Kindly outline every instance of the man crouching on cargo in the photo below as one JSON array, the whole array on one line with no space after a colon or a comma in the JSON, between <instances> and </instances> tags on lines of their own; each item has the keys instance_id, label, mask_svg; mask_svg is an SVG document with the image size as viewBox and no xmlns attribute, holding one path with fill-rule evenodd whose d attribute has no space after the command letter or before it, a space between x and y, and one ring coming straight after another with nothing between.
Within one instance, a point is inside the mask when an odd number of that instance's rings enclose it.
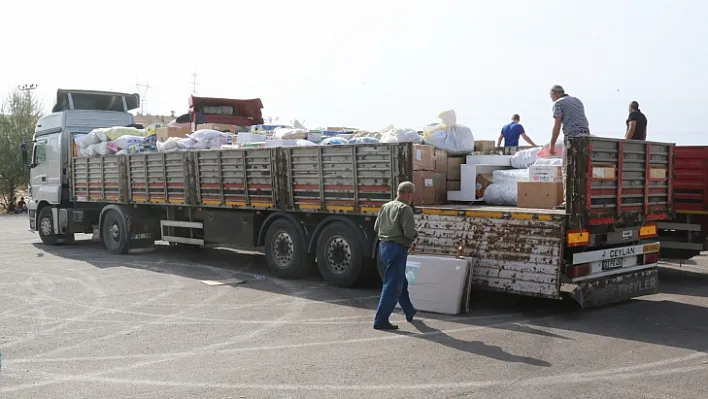
<instances>
[{"instance_id":1,"label":"man crouching on cargo","mask_svg":"<svg viewBox=\"0 0 708 399\"><path fill-rule=\"evenodd\" d=\"M410 182L403 182L398 187L396 199L383 205L375 222L374 228L380 241L379 248L379 255L385 267L385 272L382 291L374 321L374 329L381 330L396 330L398 326L391 324L389 318L397 303L399 303L406 316L406 320L411 322L417 311L411 302L408 290L408 283L405 275L408 250L417 236L417 232L415 228L414 214L411 204L415 191L415 186Z\"/></svg>"}]
</instances>

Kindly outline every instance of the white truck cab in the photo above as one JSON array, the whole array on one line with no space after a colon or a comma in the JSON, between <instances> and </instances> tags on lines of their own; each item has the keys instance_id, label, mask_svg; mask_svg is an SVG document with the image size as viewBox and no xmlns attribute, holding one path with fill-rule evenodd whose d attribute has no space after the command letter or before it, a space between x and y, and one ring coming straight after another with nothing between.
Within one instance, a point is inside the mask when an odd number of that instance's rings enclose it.
<instances>
[{"instance_id":1,"label":"white truck cab","mask_svg":"<svg viewBox=\"0 0 708 399\"><path fill-rule=\"evenodd\" d=\"M66 226L67 210L74 207L71 199L69 173L74 152L72 135L84 135L96 128L119 126L127 126L135 123L135 118L129 111L137 109L141 100L137 94L97 91L59 89L52 113L43 117L38 121L33 139L33 146L30 158L23 146L23 159L27 159L30 170L30 183L29 190L30 198L27 202L30 232L39 231L43 241L48 240L50 245L63 241L73 241L73 233L68 233L61 227Z\"/></svg>"}]
</instances>

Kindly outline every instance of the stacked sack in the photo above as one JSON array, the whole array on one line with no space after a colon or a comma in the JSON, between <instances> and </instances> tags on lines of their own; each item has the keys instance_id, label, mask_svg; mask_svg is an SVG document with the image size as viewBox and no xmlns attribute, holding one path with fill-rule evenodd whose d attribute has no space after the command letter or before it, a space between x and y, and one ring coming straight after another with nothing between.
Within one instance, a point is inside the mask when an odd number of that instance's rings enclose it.
<instances>
[{"instance_id":1,"label":"stacked sack","mask_svg":"<svg viewBox=\"0 0 708 399\"><path fill-rule=\"evenodd\" d=\"M157 150L154 146L154 137L146 137L144 130L131 127L113 127L109 128L101 128L93 130L85 136L80 136L75 138L75 143L78 147L78 154L85 157L123 153L128 153L133 147L135 151L140 147L148 147L148 150L152 149Z\"/></svg>"}]
</instances>

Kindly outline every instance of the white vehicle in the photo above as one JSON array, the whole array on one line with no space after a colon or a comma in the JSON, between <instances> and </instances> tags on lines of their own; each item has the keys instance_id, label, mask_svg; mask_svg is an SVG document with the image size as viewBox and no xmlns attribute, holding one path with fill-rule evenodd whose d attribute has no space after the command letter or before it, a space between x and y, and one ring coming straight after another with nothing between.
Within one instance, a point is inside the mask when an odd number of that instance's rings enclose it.
<instances>
[{"instance_id":1,"label":"white vehicle","mask_svg":"<svg viewBox=\"0 0 708 399\"><path fill-rule=\"evenodd\" d=\"M42 117L38 122L35 130L34 143L29 164L31 169L29 193L31 198L27 202L30 230L44 232L40 235L46 243L51 244L74 241L73 233L67 231L67 208L73 207L70 190L69 172L74 150L72 135L83 135L98 127L127 126L135 123L134 116L128 111L139 108L140 99L138 94L134 94L79 90L66 90L58 89L56 103L50 115ZM27 158L25 149L23 156Z\"/></svg>"}]
</instances>

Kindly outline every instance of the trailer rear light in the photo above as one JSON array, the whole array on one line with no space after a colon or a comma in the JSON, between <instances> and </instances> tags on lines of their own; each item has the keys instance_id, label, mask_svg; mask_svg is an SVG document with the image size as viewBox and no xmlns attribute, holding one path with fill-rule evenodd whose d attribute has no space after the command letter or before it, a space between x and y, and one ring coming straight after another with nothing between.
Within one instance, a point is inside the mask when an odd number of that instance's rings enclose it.
<instances>
[{"instance_id":1,"label":"trailer rear light","mask_svg":"<svg viewBox=\"0 0 708 399\"><path fill-rule=\"evenodd\" d=\"M644 255L643 263L644 265L658 263L659 259L659 253L650 253Z\"/></svg>"},{"instance_id":2,"label":"trailer rear light","mask_svg":"<svg viewBox=\"0 0 708 399\"><path fill-rule=\"evenodd\" d=\"M655 237L658 235L657 226L656 224L649 224L642 226L639 231L639 234L640 238L648 238Z\"/></svg>"},{"instance_id":3,"label":"trailer rear light","mask_svg":"<svg viewBox=\"0 0 708 399\"><path fill-rule=\"evenodd\" d=\"M571 279L588 275L590 272L591 268L589 263L585 263L587 264L572 265L565 268L566 277L571 278Z\"/></svg>"},{"instance_id":4,"label":"trailer rear light","mask_svg":"<svg viewBox=\"0 0 708 399\"><path fill-rule=\"evenodd\" d=\"M590 235L589 231L582 229L584 230L572 230L567 233L567 247L575 247L588 245L590 242Z\"/></svg>"}]
</instances>

